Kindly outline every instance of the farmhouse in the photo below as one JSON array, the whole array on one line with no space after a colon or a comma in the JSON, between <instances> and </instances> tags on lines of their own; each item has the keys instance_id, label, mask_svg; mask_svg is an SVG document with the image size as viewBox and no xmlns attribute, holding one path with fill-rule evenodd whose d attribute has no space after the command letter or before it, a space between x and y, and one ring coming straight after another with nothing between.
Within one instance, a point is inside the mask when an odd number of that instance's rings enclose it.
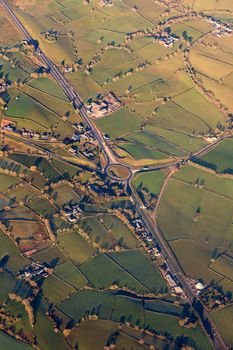
<instances>
[{"instance_id":1,"label":"farmhouse","mask_svg":"<svg viewBox=\"0 0 233 350\"><path fill-rule=\"evenodd\" d=\"M7 81L6 81L3 79L1 79L0 82L0 93L2 93L6 91L7 91L7 89L11 86L11 82Z\"/></svg>"},{"instance_id":2,"label":"farmhouse","mask_svg":"<svg viewBox=\"0 0 233 350\"><path fill-rule=\"evenodd\" d=\"M115 95L111 92L104 96L103 96L87 105L86 108L87 108L87 112L94 118L100 118L108 115L116 111L122 107L122 104Z\"/></svg>"},{"instance_id":3,"label":"farmhouse","mask_svg":"<svg viewBox=\"0 0 233 350\"><path fill-rule=\"evenodd\" d=\"M110 7L113 6L113 1L111 0L101 0L100 3L101 6L106 6Z\"/></svg>"},{"instance_id":4,"label":"farmhouse","mask_svg":"<svg viewBox=\"0 0 233 350\"><path fill-rule=\"evenodd\" d=\"M35 277L41 277L45 278L48 277L48 270L46 266L37 262L34 262L32 263L24 268L25 269L21 270L17 276L18 278L23 279L31 279Z\"/></svg>"},{"instance_id":5,"label":"farmhouse","mask_svg":"<svg viewBox=\"0 0 233 350\"><path fill-rule=\"evenodd\" d=\"M180 38L174 34L167 34L165 35L160 35L155 37L155 40L158 41L159 44L163 45L163 46L168 48L172 47L175 43L175 42L179 40Z\"/></svg>"}]
</instances>

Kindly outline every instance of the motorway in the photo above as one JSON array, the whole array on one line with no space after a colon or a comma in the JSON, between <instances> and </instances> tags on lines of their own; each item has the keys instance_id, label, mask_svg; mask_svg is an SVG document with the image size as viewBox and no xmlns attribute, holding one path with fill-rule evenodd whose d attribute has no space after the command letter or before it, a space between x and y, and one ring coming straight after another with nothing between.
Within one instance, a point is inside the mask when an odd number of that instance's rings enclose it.
<instances>
[{"instance_id":1,"label":"motorway","mask_svg":"<svg viewBox=\"0 0 233 350\"><path fill-rule=\"evenodd\" d=\"M174 274L181 285L190 303L192 304L196 297L196 295L189 284L183 271L172 250L160 231L157 224L157 220L153 221L148 214L143 208L143 204L137 195L131 183L132 176L137 172L142 171L160 170L162 169L176 167L191 159L193 157L205 154L218 144L224 137L209 145L200 151L185 158L169 164L153 167L149 167L146 169L132 169L124 164L117 161L115 156L101 133L90 118L85 108L82 98L78 93L65 78L58 68L42 51L39 47L36 47L36 52L40 57L45 66L49 68L50 73L59 84L83 119L92 131L106 159L106 164L103 170L106 172L106 169L113 164L119 164L129 169L131 175L126 180L126 184L131 193L131 197L139 215L148 229L153 235L160 246L163 257L165 258L170 270ZM226 350L228 349L219 333L216 329L206 310L204 310L203 315L204 319L208 320L212 327L212 329L209 335L216 349L221 350ZM26 40L33 43L33 39L17 17L11 8L5 0L0 0L0 4L4 7L10 18L18 28L24 35Z\"/></svg>"}]
</instances>

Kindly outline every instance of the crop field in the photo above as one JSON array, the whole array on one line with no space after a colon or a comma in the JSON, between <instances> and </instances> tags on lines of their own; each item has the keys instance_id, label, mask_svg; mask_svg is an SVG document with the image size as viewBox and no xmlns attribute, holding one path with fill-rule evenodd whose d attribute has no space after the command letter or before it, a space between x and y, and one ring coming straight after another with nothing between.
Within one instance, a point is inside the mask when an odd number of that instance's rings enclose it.
<instances>
[{"instance_id":1,"label":"crop field","mask_svg":"<svg viewBox=\"0 0 233 350\"><path fill-rule=\"evenodd\" d=\"M68 185L63 185L61 186L56 188L52 193L52 197L58 207L61 207L70 202L77 203L80 201L80 198L78 194Z\"/></svg>"},{"instance_id":2,"label":"crop field","mask_svg":"<svg viewBox=\"0 0 233 350\"><path fill-rule=\"evenodd\" d=\"M165 156L166 158L165 154L153 149L149 148L150 147L145 147L139 144L127 143L121 143L117 146L119 147L125 151L136 160L146 159L159 160L164 159Z\"/></svg>"},{"instance_id":3,"label":"crop field","mask_svg":"<svg viewBox=\"0 0 233 350\"><path fill-rule=\"evenodd\" d=\"M213 165L216 167L217 172L224 173L232 173L233 171L233 165L231 169L231 165L233 164L233 152L232 154L233 146L233 140L232 138L230 139L226 139L222 142L212 151L211 151L206 155L200 158L203 160L203 161Z\"/></svg>"},{"instance_id":4,"label":"crop field","mask_svg":"<svg viewBox=\"0 0 233 350\"><path fill-rule=\"evenodd\" d=\"M59 264L64 262L66 259L66 258L60 248L57 246L52 245L45 249L32 255L32 259L35 261L39 261L39 262L48 264L49 266L53 266L59 263Z\"/></svg>"},{"instance_id":5,"label":"crop field","mask_svg":"<svg viewBox=\"0 0 233 350\"><path fill-rule=\"evenodd\" d=\"M108 230L120 244L122 246L127 249L130 249L137 248L139 244L137 240L134 235L122 221L118 218L112 215L107 214L103 216L103 221L104 225Z\"/></svg>"},{"instance_id":6,"label":"crop field","mask_svg":"<svg viewBox=\"0 0 233 350\"><path fill-rule=\"evenodd\" d=\"M208 0L204 3L200 0L195 0L195 7L194 5L195 10L199 11L201 10L205 11L209 11L214 10L212 11L221 10L227 10L225 9L233 10L233 5L227 0L222 0L218 2L217 2L213 0Z\"/></svg>"},{"instance_id":7,"label":"crop field","mask_svg":"<svg viewBox=\"0 0 233 350\"><path fill-rule=\"evenodd\" d=\"M114 300L112 292L108 292L86 291L82 291L78 292L68 299L59 304L58 308L68 316L76 321L80 320L84 315L91 313L98 313L101 318L106 319L110 319L111 312L113 305Z\"/></svg>"},{"instance_id":8,"label":"crop field","mask_svg":"<svg viewBox=\"0 0 233 350\"><path fill-rule=\"evenodd\" d=\"M73 295L72 297L58 305L58 308L63 311L75 320L79 320L83 315L92 314L97 314L102 319L110 319L116 322L121 321L126 321L139 326L144 322L148 325L149 329L153 329L160 332L168 331L173 338L183 333L183 328L179 325L177 317L172 315L170 312L175 312L171 309L169 309L169 303L167 306L163 306L164 310L164 313L151 310L149 311L145 309L140 299L136 299L125 296L115 295L111 292L104 292L82 291ZM197 327L196 329L184 329L185 334L204 348L202 349L210 349L210 345L201 328ZM77 336L79 329L73 333ZM84 322L82 326L86 326Z\"/></svg>"},{"instance_id":9,"label":"crop field","mask_svg":"<svg viewBox=\"0 0 233 350\"><path fill-rule=\"evenodd\" d=\"M2 174L1 172L0 177L0 190L3 192L7 192L8 188L9 188L13 185L16 185L19 181L19 179L10 175Z\"/></svg>"},{"instance_id":10,"label":"crop field","mask_svg":"<svg viewBox=\"0 0 233 350\"><path fill-rule=\"evenodd\" d=\"M16 282L15 277L10 274L6 272L2 271L0 274L0 279L1 285L4 285L5 287L6 288L1 288L0 295L0 302L1 304L6 303L6 302L8 298L9 292L10 294L13 290Z\"/></svg>"},{"instance_id":11,"label":"crop field","mask_svg":"<svg viewBox=\"0 0 233 350\"><path fill-rule=\"evenodd\" d=\"M42 299L42 301L39 306L36 315L35 332L38 340L42 347L49 350L53 350L55 346L56 348L60 347L65 350L69 350L69 347L65 339L62 335L61 332L55 333L54 330L53 325L51 321L46 314L46 313L48 309L47 305L44 299Z\"/></svg>"},{"instance_id":12,"label":"crop field","mask_svg":"<svg viewBox=\"0 0 233 350\"><path fill-rule=\"evenodd\" d=\"M28 260L24 257L21 256L15 244L7 237L2 237L0 240L1 240L0 249L0 257L1 259L5 257L7 257L6 262L6 267L14 274L18 273L20 269L28 264Z\"/></svg>"},{"instance_id":13,"label":"crop field","mask_svg":"<svg viewBox=\"0 0 233 350\"><path fill-rule=\"evenodd\" d=\"M32 350L33 348L27 344L22 342L17 341L12 337L8 335L2 331L0 333L0 346L5 350L10 350L13 348L16 350Z\"/></svg>"},{"instance_id":14,"label":"crop field","mask_svg":"<svg viewBox=\"0 0 233 350\"><path fill-rule=\"evenodd\" d=\"M70 103L55 97L39 90L33 88L29 86L26 85L21 88L22 92L26 95L32 98L48 109L52 110L55 113L61 117L67 114L68 113L70 114L74 112L74 110L71 104ZM56 88L55 89L55 93L57 93Z\"/></svg>"},{"instance_id":15,"label":"crop field","mask_svg":"<svg viewBox=\"0 0 233 350\"><path fill-rule=\"evenodd\" d=\"M143 173L137 174L134 178L133 183L135 188L138 189L139 186L143 188L146 188L150 193L158 196L159 193L166 176L166 173L161 171L156 171L154 172L152 171L147 173Z\"/></svg>"},{"instance_id":16,"label":"crop field","mask_svg":"<svg viewBox=\"0 0 233 350\"><path fill-rule=\"evenodd\" d=\"M231 305L228 306L218 311L212 313L212 317L215 323L223 337L227 344L231 347L233 346L232 335L231 329L231 325L233 320L233 306Z\"/></svg>"},{"instance_id":17,"label":"crop field","mask_svg":"<svg viewBox=\"0 0 233 350\"><path fill-rule=\"evenodd\" d=\"M13 317L17 317L17 315L21 314L21 318L16 321L15 323L16 329L20 329L20 327L23 327L25 331L25 334L29 337L27 338L32 339L32 328L30 324L29 318L27 313L25 310L24 306L19 302L13 300L9 300L9 298L6 305L8 311Z\"/></svg>"},{"instance_id":18,"label":"crop field","mask_svg":"<svg viewBox=\"0 0 233 350\"><path fill-rule=\"evenodd\" d=\"M197 119L208 125L210 127L214 129L219 121L224 123L224 118L222 114L210 103L195 89L192 89L182 94L177 96L173 100L176 104L184 110L187 111L193 115L195 121ZM204 131L204 126L203 129Z\"/></svg>"},{"instance_id":19,"label":"crop field","mask_svg":"<svg viewBox=\"0 0 233 350\"><path fill-rule=\"evenodd\" d=\"M90 240L96 244L100 247L107 248L113 247L113 246L115 242L113 237L109 234L107 229L101 223L96 217L86 217L88 218L83 218L80 222L80 228L89 236Z\"/></svg>"},{"instance_id":20,"label":"crop field","mask_svg":"<svg viewBox=\"0 0 233 350\"><path fill-rule=\"evenodd\" d=\"M212 280L219 281L222 279L222 276L216 272L210 269L209 266L211 264L211 260L214 256L215 252L214 249L209 248L195 242L195 241L183 239L178 239L180 240L175 240L170 242L171 246L185 273L192 278L196 279L201 278L208 283ZM189 252L192 251L192 254Z\"/></svg>"},{"instance_id":21,"label":"crop field","mask_svg":"<svg viewBox=\"0 0 233 350\"><path fill-rule=\"evenodd\" d=\"M233 258L225 254L221 255L214 261L214 262L210 264L210 268L216 272L227 278L232 281L233 281Z\"/></svg>"},{"instance_id":22,"label":"crop field","mask_svg":"<svg viewBox=\"0 0 233 350\"><path fill-rule=\"evenodd\" d=\"M49 78L41 77L34 79L29 82L28 81L28 86L30 86L40 91L55 97L59 98L63 100L68 101L68 98L58 84L53 80Z\"/></svg>"},{"instance_id":23,"label":"crop field","mask_svg":"<svg viewBox=\"0 0 233 350\"><path fill-rule=\"evenodd\" d=\"M139 129L141 124L140 120L124 109L122 109L105 118L101 119L100 119L96 122L97 126L102 129L103 132L109 134L113 139L121 137L127 134Z\"/></svg>"},{"instance_id":24,"label":"crop field","mask_svg":"<svg viewBox=\"0 0 233 350\"><path fill-rule=\"evenodd\" d=\"M0 16L0 34L1 32L0 39L0 43L3 44L13 44L20 40L21 38L21 36L19 32L6 17L5 11L2 10Z\"/></svg>"},{"instance_id":25,"label":"crop field","mask_svg":"<svg viewBox=\"0 0 233 350\"><path fill-rule=\"evenodd\" d=\"M46 215L50 216L54 215L57 211L56 207L47 200L45 199L37 199L37 200L30 202L29 207L35 212L39 215L46 216Z\"/></svg>"},{"instance_id":26,"label":"crop field","mask_svg":"<svg viewBox=\"0 0 233 350\"><path fill-rule=\"evenodd\" d=\"M79 265L91 258L94 254L95 250L92 245L88 242L77 232L68 232L70 233L66 233L59 236L59 245L66 256L68 256L73 262L75 264Z\"/></svg>"},{"instance_id":27,"label":"crop field","mask_svg":"<svg viewBox=\"0 0 233 350\"><path fill-rule=\"evenodd\" d=\"M155 290L157 293L161 290L166 287L166 285L155 265L151 262L149 258L145 256L143 252L136 250L131 250L133 251L114 253L109 253L110 258L114 260L117 264L128 272L137 279L147 288L151 290ZM145 275L145 270L147 272Z\"/></svg>"},{"instance_id":28,"label":"crop field","mask_svg":"<svg viewBox=\"0 0 233 350\"><path fill-rule=\"evenodd\" d=\"M125 138L125 139L133 142L137 145L137 144L141 144L144 148L147 144L147 147L152 147L150 148L155 149L160 152L164 153L164 157L166 157L172 154L179 156L183 155L185 152L181 149L178 148L174 143L166 141L166 139L157 135L151 133L147 131L137 133L133 133Z\"/></svg>"},{"instance_id":29,"label":"crop field","mask_svg":"<svg viewBox=\"0 0 233 350\"><path fill-rule=\"evenodd\" d=\"M87 281L83 274L82 274L80 270L77 269L72 262L68 261L63 263L56 266L54 272L57 277L77 289L84 287L87 283Z\"/></svg>"},{"instance_id":30,"label":"crop field","mask_svg":"<svg viewBox=\"0 0 233 350\"><path fill-rule=\"evenodd\" d=\"M84 264L80 266L80 270L93 285L96 289L104 289L109 287L112 285L117 285L120 287L127 287L128 289L135 290L140 292L145 291L145 287L137 280L121 267L118 265L105 254L101 254Z\"/></svg>"},{"instance_id":31,"label":"crop field","mask_svg":"<svg viewBox=\"0 0 233 350\"><path fill-rule=\"evenodd\" d=\"M232 225L231 225L233 205L232 200L232 182L228 179L206 172L190 166L186 166L178 173L174 177L170 182L162 198L159 214L159 226L168 241L169 240L173 249L186 273L198 279L198 273L202 278L219 280L220 275L208 268L211 260L216 255L215 250L220 251L226 249L231 249L231 245ZM191 249L197 253L190 255L189 250ZM174 220L178 215L182 220ZM224 206L224 212L221 210ZM217 214L221 211L221 215Z\"/></svg>"},{"instance_id":32,"label":"crop field","mask_svg":"<svg viewBox=\"0 0 233 350\"><path fill-rule=\"evenodd\" d=\"M25 82L29 83L21 86L11 87L6 95L6 98L8 105L4 113L8 120L12 120L18 129L26 128L30 130L39 131L47 131L52 128L57 136L57 137L64 138L73 134L73 129L71 125L65 124L61 117L68 115L72 116L74 112L74 108L68 101L60 87L52 79L39 77L29 81L29 74L35 71L35 66L28 60L16 52L13 57L17 64L16 66L11 66L14 64L0 58L1 69L2 73L7 75L12 82ZM54 98L56 102L54 105Z\"/></svg>"},{"instance_id":33,"label":"crop field","mask_svg":"<svg viewBox=\"0 0 233 350\"><path fill-rule=\"evenodd\" d=\"M75 329L73 329L69 337L69 341L71 342L72 346L79 344L80 349L91 350L95 347L99 349L103 349L106 344L110 335L116 331L117 327L116 323L106 320L100 320L96 321L92 320L87 320L82 323Z\"/></svg>"},{"instance_id":34,"label":"crop field","mask_svg":"<svg viewBox=\"0 0 233 350\"><path fill-rule=\"evenodd\" d=\"M120 349L123 348L126 350L134 349L135 350L147 350L148 348L149 347L144 344L141 344L136 340L132 338L130 338L126 335L123 333L121 333L117 339L116 344L116 346L120 348Z\"/></svg>"},{"instance_id":35,"label":"crop field","mask_svg":"<svg viewBox=\"0 0 233 350\"><path fill-rule=\"evenodd\" d=\"M144 1L143 5L138 1L125 0L115 3L113 7L103 7L96 1L85 5L81 2L66 1L60 2L51 1L49 5L45 3L39 4L40 11L36 16L31 5L19 3L18 14L30 33L39 41L42 48L56 63L64 65L78 63L78 68L67 74L67 78L84 99L86 101L110 90L122 99L126 107L110 116L96 120L96 125L113 139L119 138L140 130L142 124L140 119L146 120L145 128L155 138L159 135L171 144L169 154L179 155L199 150L206 144L202 136L208 134L210 128L215 130L217 123L226 124L223 116L196 88L186 71L182 51L186 46L182 39L183 35L189 37L192 44L200 39L205 41L212 36L208 33L213 31L213 26L200 18L185 20L185 18L170 26L171 33L178 35L179 39L173 47L166 47L155 41L152 35L135 35L127 41L126 35L135 31L149 30L168 15L165 8L150 0ZM63 123L54 120L69 111L73 120L72 108L56 83L46 77L39 77L28 82L23 90L41 104L52 109L45 124L43 107L30 115L30 128L39 129L38 122L46 128L54 127L57 134L64 133ZM197 74L203 74L203 79L212 79L207 70L220 74L217 79L224 77L223 85L227 88L227 81L231 72L232 58L228 52L215 50L199 42L189 50L191 62L197 70ZM145 144L120 144L119 146L126 151L131 160L148 161L154 163L167 158L167 153L151 147L145 140ZM45 41L41 33L52 29L60 34L54 42ZM52 106L49 102L54 95L57 99L57 104ZM220 97L227 103L230 99L223 93ZM21 121L11 115L12 119L22 125ZM66 135L71 135L73 129L69 129ZM194 8L203 7L195 2ZM207 4L206 9L212 8L213 4ZM225 5L216 7L223 9ZM10 104L9 111L13 112ZM24 123L29 121L24 118Z\"/></svg>"},{"instance_id":36,"label":"crop field","mask_svg":"<svg viewBox=\"0 0 233 350\"><path fill-rule=\"evenodd\" d=\"M49 302L52 302L57 303L65 299L75 291L75 289L71 286L60 279L53 275L50 275L44 282L42 287L44 296L48 299Z\"/></svg>"}]
</instances>

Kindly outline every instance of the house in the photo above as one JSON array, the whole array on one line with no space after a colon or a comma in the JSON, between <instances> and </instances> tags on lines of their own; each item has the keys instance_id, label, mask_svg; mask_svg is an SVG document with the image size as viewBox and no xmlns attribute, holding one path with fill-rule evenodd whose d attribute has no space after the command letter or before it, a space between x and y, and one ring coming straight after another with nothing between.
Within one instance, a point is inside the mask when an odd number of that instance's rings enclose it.
<instances>
[{"instance_id":1,"label":"house","mask_svg":"<svg viewBox=\"0 0 233 350\"><path fill-rule=\"evenodd\" d=\"M195 283L195 288L199 291L203 290L206 286L205 285L203 281L200 280Z\"/></svg>"}]
</instances>

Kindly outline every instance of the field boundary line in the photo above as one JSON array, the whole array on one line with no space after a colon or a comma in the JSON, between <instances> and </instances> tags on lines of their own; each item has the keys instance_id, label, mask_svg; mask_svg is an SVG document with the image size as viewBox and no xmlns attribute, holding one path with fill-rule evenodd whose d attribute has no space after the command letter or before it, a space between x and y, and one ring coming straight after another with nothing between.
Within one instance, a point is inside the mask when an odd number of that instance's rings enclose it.
<instances>
[{"instance_id":1,"label":"field boundary line","mask_svg":"<svg viewBox=\"0 0 233 350\"><path fill-rule=\"evenodd\" d=\"M228 197L225 195L223 195L208 189L203 187L202 190L205 192L210 193L219 197L221 197L232 202L233 202L233 198L229 197ZM195 185L193 183L187 182L185 180L175 177L172 179L174 180L181 183L186 184L187 186L194 187L195 189Z\"/></svg>"},{"instance_id":2,"label":"field boundary line","mask_svg":"<svg viewBox=\"0 0 233 350\"><path fill-rule=\"evenodd\" d=\"M125 268L122 266L111 257L107 254L109 253L104 253L116 266L122 270L138 283L143 287L146 289L144 290L150 291L148 287L147 287L141 282L133 275Z\"/></svg>"},{"instance_id":3,"label":"field boundary line","mask_svg":"<svg viewBox=\"0 0 233 350\"><path fill-rule=\"evenodd\" d=\"M41 90L40 89L33 86L29 85L30 81L26 83L26 86L31 89L34 90L35 90L40 93L43 94L47 95L51 97L59 100L68 104L69 104L71 103L67 100L65 100L62 98L57 96ZM33 79L31 81L35 80L37 79Z\"/></svg>"},{"instance_id":4,"label":"field boundary line","mask_svg":"<svg viewBox=\"0 0 233 350\"><path fill-rule=\"evenodd\" d=\"M186 109L179 104L177 103L172 99L171 102L185 112L197 119L207 126L208 128L212 128L211 127L207 122L202 119L197 115ZM192 88L195 89L195 87Z\"/></svg>"}]
</instances>

